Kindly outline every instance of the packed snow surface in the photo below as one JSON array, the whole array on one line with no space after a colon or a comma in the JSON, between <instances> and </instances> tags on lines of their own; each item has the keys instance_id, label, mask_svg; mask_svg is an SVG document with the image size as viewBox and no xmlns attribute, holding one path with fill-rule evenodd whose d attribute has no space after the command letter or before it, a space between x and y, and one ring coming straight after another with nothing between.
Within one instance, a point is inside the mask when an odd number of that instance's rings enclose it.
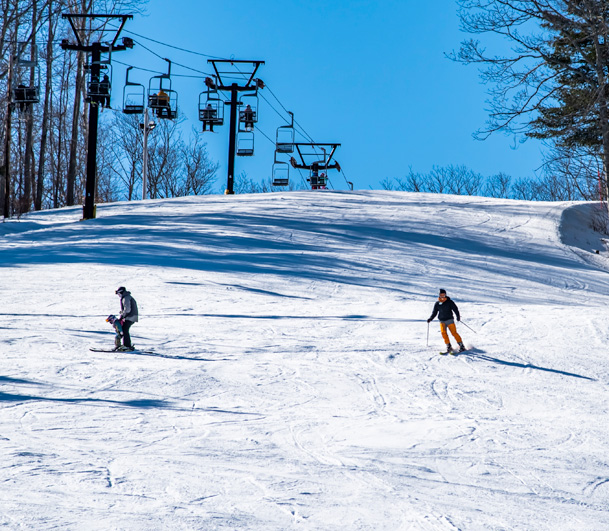
<instances>
[{"instance_id":1,"label":"packed snow surface","mask_svg":"<svg viewBox=\"0 0 609 531\"><path fill-rule=\"evenodd\" d=\"M133 530L598 530L609 529L609 276L609 258L600 235L589 224L602 213L598 204L528 202L452 196L367 191L363 192L299 192L237 196L214 196L99 205L95 220L81 221L81 207L36 213L0 224L1 361L0 384L0 525L8 529ZM125 285L138 302L141 321L131 328L134 344L146 353L91 352L89 347L113 347L114 333L104 318L119 311L116 287ZM439 288L445 288L463 314L458 329L470 351L456 356L439 356L444 346L437 320L427 325Z\"/></svg>"}]
</instances>

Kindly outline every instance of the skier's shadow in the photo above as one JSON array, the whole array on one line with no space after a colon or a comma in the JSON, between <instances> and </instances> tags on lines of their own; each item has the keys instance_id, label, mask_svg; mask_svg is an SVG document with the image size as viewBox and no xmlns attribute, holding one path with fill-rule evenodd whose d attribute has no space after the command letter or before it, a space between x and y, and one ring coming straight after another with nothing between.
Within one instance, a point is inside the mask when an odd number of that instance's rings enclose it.
<instances>
[{"instance_id":1,"label":"skier's shadow","mask_svg":"<svg viewBox=\"0 0 609 531\"><path fill-rule=\"evenodd\" d=\"M171 355L148 351L139 351L135 351L127 352L125 353L129 355L140 356L148 356L169 359L179 360L196 361L204 362L227 361L232 361L227 358L217 358L215 359L211 358L193 357L189 356Z\"/></svg>"},{"instance_id":2,"label":"skier's shadow","mask_svg":"<svg viewBox=\"0 0 609 531\"><path fill-rule=\"evenodd\" d=\"M557 374L570 377L578 378L590 381L597 381L596 379L578 374L560 370L537 366L531 364L508 361L486 355L484 350L473 348L459 354L462 355L466 355L471 358L483 360L502 365L507 366L525 369L530 369Z\"/></svg>"}]
</instances>

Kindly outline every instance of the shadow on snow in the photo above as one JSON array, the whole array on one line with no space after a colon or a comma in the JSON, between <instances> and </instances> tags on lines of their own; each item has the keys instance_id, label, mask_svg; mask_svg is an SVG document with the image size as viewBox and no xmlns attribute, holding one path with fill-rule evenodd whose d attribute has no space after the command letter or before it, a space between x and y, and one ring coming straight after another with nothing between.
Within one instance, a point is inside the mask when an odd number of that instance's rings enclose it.
<instances>
[{"instance_id":1,"label":"shadow on snow","mask_svg":"<svg viewBox=\"0 0 609 531\"><path fill-rule=\"evenodd\" d=\"M505 366L534 370L552 373L560 375L582 379L590 381L597 381L596 379L590 377L556 369L542 367L527 363L523 363L508 361L486 355L483 350L477 349L472 349L460 354L461 355L465 355L473 359L483 360Z\"/></svg>"}]
</instances>

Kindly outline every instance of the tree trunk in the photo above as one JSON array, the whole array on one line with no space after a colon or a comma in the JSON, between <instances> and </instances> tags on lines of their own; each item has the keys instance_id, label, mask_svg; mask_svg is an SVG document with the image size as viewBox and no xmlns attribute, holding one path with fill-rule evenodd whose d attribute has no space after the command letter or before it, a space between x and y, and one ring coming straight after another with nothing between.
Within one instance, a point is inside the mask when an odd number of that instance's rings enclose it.
<instances>
[{"instance_id":1,"label":"tree trunk","mask_svg":"<svg viewBox=\"0 0 609 531\"><path fill-rule=\"evenodd\" d=\"M10 96L12 89L13 63L13 54L11 49L9 55L9 66L7 84L7 107L5 120L4 145L3 178L0 183L0 203L2 206L4 218L10 217L11 180L10 164L12 115L12 105Z\"/></svg>"},{"instance_id":2,"label":"tree trunk","mask_svg":"<svg viewBox=\"0 0 609 531\"><path fill-rule=\"evenodd\" d=\"M49 0L48 8L49 16L48 31L46 51L46 75L44 101L42 122L41 129L41 134L38 171L34 204L35 210L41 210L44 191L44 183L49 121L52 85L53 47L53 41L55 33L55 23L53 15L53 0Z\"/></svg>"},{"instance_id":3,"label":"tree trunk","mask_svg":"<svg viewBox=\"0 0 609 531\"><path fill-rule=\"evenodd\" d=\"M32 207L32 192L34 180L34 161L33 138L34 121L33 110L33 104L28 104L25 110L26 118L24 165L24 171L23 194L19 202L19 213L22 214L30 211ZM30 61L38 61L35 36L38 23L37 0L32 1L32 14L31 25L32 39L30 45L31 49L30 56ZM29 87L35 87L37 82L35 68L32 68L30 72Z\"/></svg>"},{"instance_id":4,"label":"tree trunk","mask_svg":"<svg viewBox=\"0 0 609 531\"><path fill-rule=\"evenodd\" d=\"M73 206L74 204L77 163L78 142L79 132L79 124L82 88L84 83L83 67L84 63L84 59L83 54L78 53L77 64L76 85L74 95L74 99L72 123L72 131L70 143L70 150L67 179L66 201L68 206Z\"/></svg>"}]
</instances>

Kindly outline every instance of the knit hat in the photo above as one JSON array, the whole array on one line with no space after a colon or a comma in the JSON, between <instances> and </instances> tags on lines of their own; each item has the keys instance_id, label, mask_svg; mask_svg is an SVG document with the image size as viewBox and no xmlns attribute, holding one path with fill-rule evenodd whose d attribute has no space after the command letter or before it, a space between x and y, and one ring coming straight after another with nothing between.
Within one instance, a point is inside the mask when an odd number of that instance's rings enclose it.
<instances>
[{"instance_id":1,"label":"knit hat","mask_svg":"<svg viewBox=\"0 0 609 531\"><path fill-rule=\"evenodd\" d=\"M439 295L446 295L446 290L442 289L439 290Z\"/></svg>"}]
</instances>

